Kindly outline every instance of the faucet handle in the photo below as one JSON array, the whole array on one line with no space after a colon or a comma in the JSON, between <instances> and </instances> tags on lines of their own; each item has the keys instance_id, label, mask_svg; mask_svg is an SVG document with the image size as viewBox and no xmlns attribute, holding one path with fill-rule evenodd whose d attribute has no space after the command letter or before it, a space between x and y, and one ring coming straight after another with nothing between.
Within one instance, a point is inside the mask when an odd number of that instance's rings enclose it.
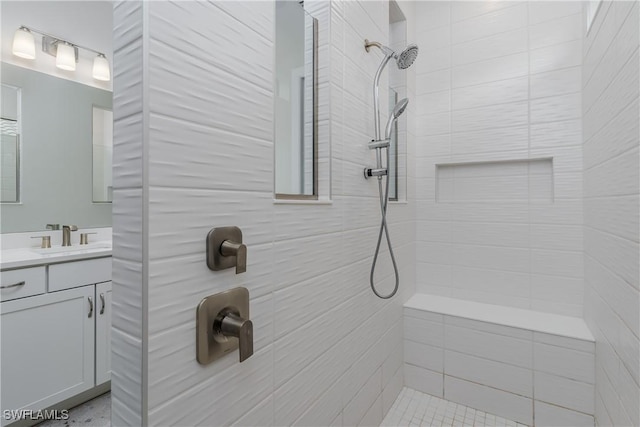
<instances>
[{"instance_id":1,"label":"faucet handle","mask_svg":"<svg viewBox=\"0 0 640 427\"><path fill-rule=\"evenodd\" d=\"M65 228L70 230L71 231L77 231L78 229L79 228L75 225L63 225L62 228L65 229Z\"/></svg>"},{"instance_id":2,"label":"faucet handle","mask_svg":"<svg viewBox=\"0 0 640 427\"><path fill-rule=\"evenodd\" d=\"M80 245L85 245L89 243L89 239L88 236L93 234L97 234L97 232L86 232L80 234Z\"/></svg>"},{"instance_id":3,"label":"faucet handle","mask_svg":"<svg viewBox=\"0 0 640 427\"><path fill-rule=\"evenodd\" d=\"M39 236L33 236L31 237L32 239L41 238L41 248L51 248L51 243L50 236L48 235L43 235Z\"/></svg>"},{"instance_id":4,"label":"faucet handle","mask_svg":"<svg viewBox=\"0 0 640 427\"><path fill-rule=\"evenodd\" d=\"M55 231L56 230L60 230L60 224L46 224L46 229L50 229Z\"/></svg>"}]
</instances>

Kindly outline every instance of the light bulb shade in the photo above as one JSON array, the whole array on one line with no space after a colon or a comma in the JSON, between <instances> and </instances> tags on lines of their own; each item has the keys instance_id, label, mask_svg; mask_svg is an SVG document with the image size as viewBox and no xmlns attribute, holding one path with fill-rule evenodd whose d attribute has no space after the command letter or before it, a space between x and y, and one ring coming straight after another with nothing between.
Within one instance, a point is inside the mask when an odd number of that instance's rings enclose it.
<instances>
[{"instance_id":1,"label":"light bulb shade","mask_svg":"<svg viewBox=\"0 0 640 427\"><path fill-rule=\"evenodd\" d=\"M110 67L108 61L104 55L100 54L94 60L93 67L93 71L92 75L96 80L105 81L110 81Z\"/></svg>"},{"instance_id":2,"label":"light bulb shade","mask_svg":"<svg viewBox=\"0 0 640 427\"><path fill-rule=\"evenodd\" d=\"M65 43L59 42L57 46L56 62L56 66L61 69L70 71L74 71L76 68L75 54L75 50L74 46Z\"/></svg>"},{"instance_id":3,"label":"light bulb shade","mask_svg":"<svg viewBox=\"0 0 640 427\"><path fill-rule=\"evenodd\" d=\"M15 31L13 42L12 53L15 55L22 58L31 59L35 59L35 43L33 34L26 28L22 27Z\"/></svg>"}]
</instances>

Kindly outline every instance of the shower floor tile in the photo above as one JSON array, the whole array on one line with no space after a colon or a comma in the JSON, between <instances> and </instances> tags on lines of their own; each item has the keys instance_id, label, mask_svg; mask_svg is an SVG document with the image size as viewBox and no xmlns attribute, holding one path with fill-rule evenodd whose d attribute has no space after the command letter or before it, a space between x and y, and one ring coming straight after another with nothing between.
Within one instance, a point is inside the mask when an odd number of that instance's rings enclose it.
<instances>
[{"instance_id":1,"label":"shower floor tile","mask_svg":"<svg viewBox=\"0 0 640 427\"><path fill-rule=\"evenodd\" d=\"M381 424L384 427L446 427L468 426L475 427L484 426L507 427L526 427L525 425L491 414L458 404L408 388L404 387Z\"/></svg>"}]
</instances>

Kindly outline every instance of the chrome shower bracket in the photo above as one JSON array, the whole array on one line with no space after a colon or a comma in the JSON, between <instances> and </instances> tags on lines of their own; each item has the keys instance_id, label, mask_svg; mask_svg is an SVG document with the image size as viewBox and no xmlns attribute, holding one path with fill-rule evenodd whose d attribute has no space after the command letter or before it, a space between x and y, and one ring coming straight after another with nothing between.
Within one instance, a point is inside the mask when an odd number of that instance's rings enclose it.
<instances>
[{"instance_id":1,"label":"chrome shower bracket","mask_svg":"<svg viewBox=\"0 0 640 427\"><path fill-rule=\"evenodd\" d=\"M388 172L386 168L373 169L371 168L365 168L364 171L364 175L365 179L367 179L374 176L379 178L380 179L388 174Z\"/></svg>"},{"instance_id":2,"label":"chrome shower bracket","mask_svg":"<svg viewBox=\"0 0 640 427\"><path fill-rule=\"evenodd\" d=\"M390 138L386 138L388 139L375 140L371 140L371 142L369 142L368 147L370 149L384 148L388 148L390 144Z\"/></svg>"}]
</instances>

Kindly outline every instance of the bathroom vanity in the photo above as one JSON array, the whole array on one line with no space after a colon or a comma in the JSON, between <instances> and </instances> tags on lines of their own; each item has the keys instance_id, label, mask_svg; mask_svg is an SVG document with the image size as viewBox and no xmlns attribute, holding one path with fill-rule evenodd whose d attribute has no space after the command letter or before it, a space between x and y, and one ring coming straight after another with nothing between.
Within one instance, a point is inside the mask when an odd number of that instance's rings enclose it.
<instances>
[{"instance_id":1,"label":"bathroom vanity","mask_svg":"<svg viewBox=\"0 0 640 427\"><path fill-rule=\"evenodd\" d=\"M110 386L111 274L111 241L103 241L82 247L38 249L28 248L3 250L0 265L1 273L0 304L1 350L2 372L1 380L2 396L2 411L26 409L39 410L47 408L66 409L96 394L106 391ZM3 417L2 426L13 422Z\"/></svg>"}]
</instances>

